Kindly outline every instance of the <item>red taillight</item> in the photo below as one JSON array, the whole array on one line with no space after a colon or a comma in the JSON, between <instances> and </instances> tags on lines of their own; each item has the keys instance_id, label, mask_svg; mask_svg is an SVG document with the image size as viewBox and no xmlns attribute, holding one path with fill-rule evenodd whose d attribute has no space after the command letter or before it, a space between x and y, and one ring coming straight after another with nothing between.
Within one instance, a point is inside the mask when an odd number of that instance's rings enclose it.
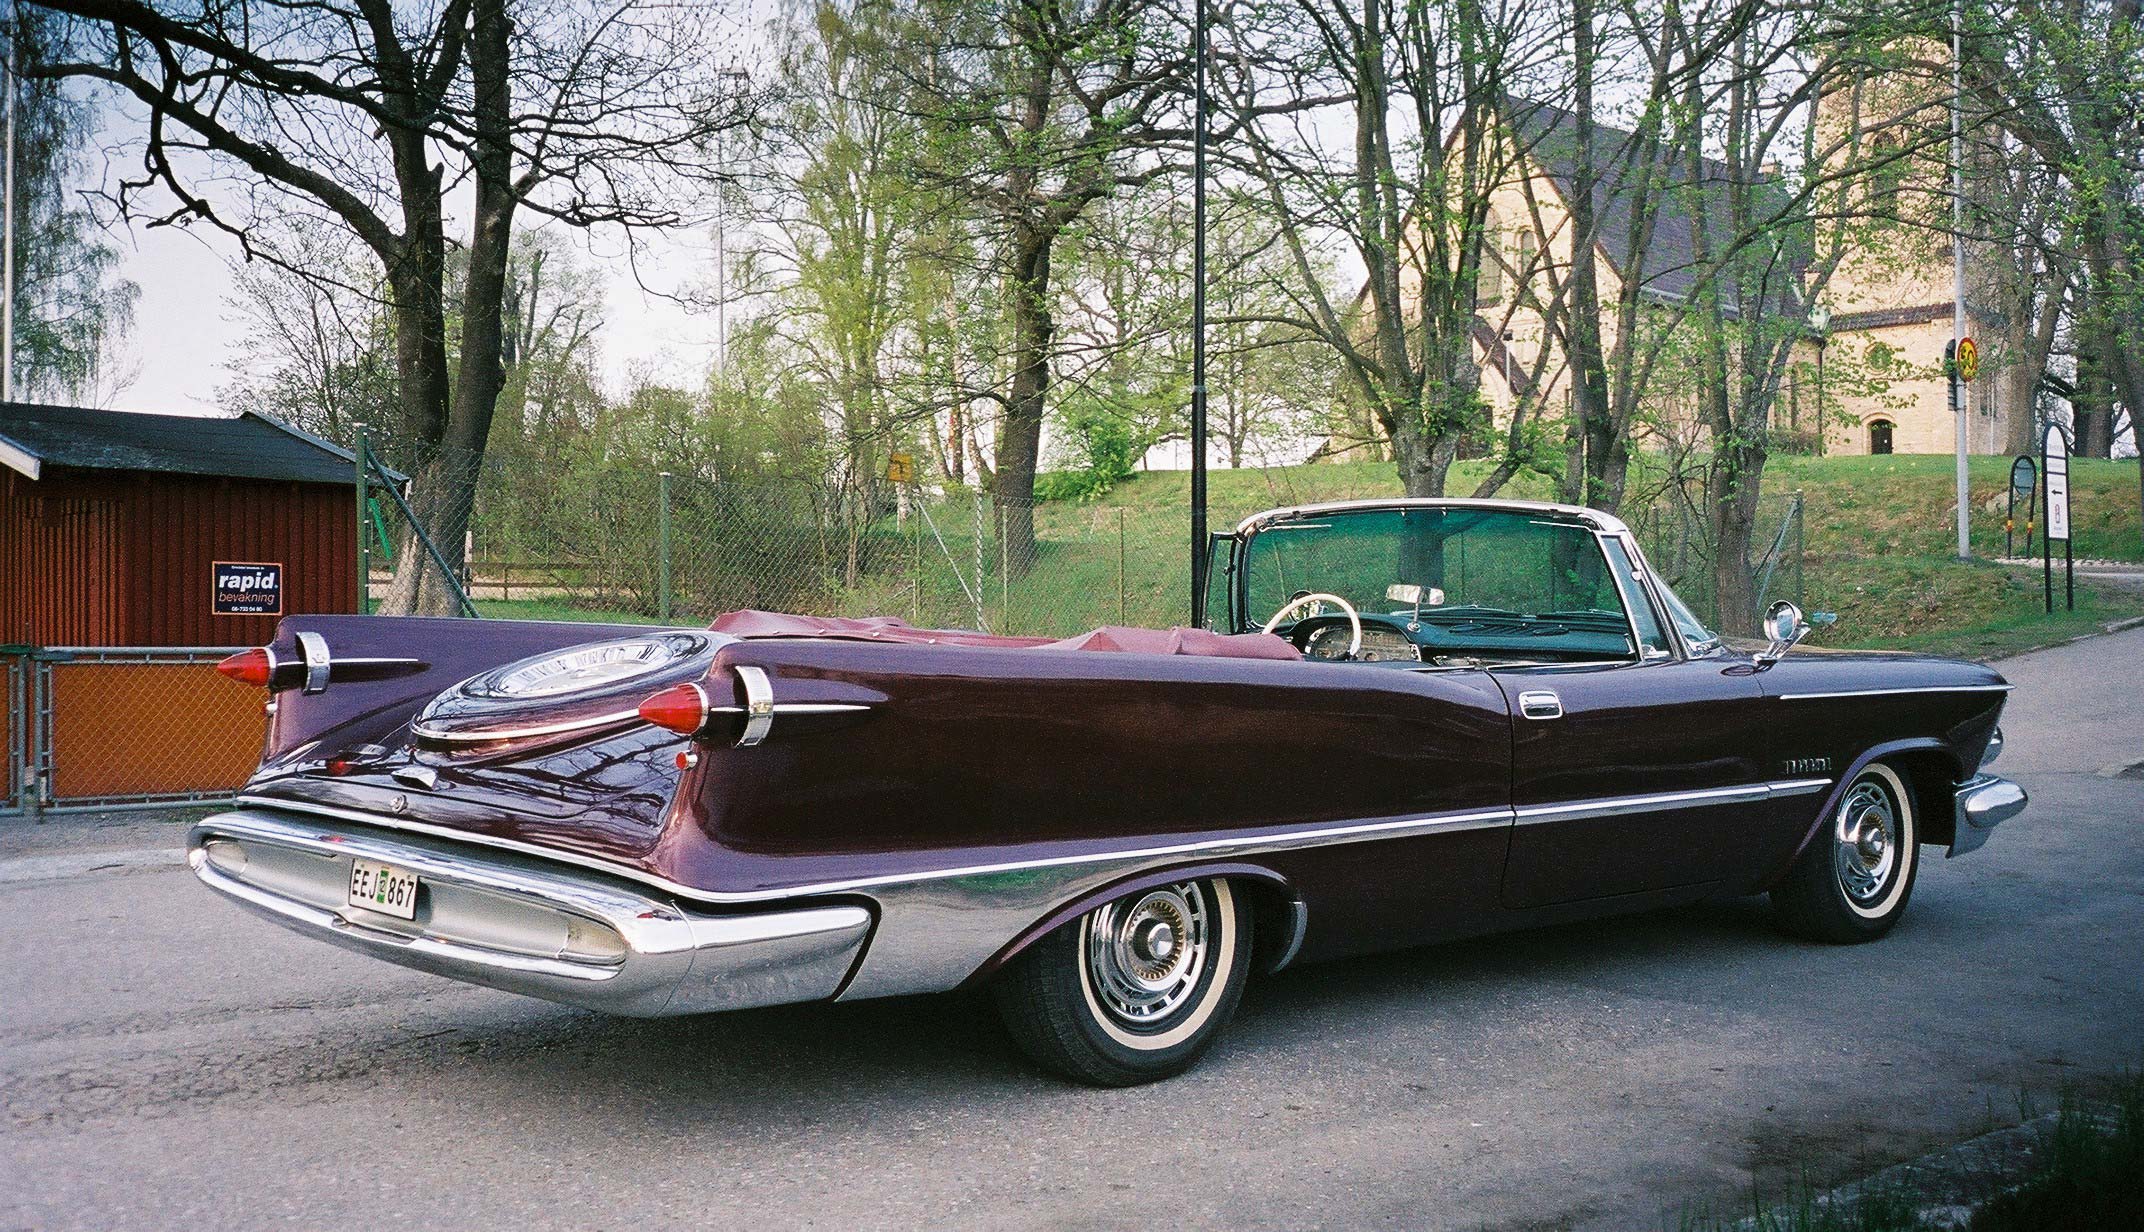
<instances>
[{"instance_id":1,"label":"red taillight","mask_svg":"<svg viewBox=\"0 0 2144 1232\"><path fill-rule=\"evenodd\" d=\"M256 687L266 687L270 682L274 662L265 648L253 648L228 657L217 664L216 670L228 677L243 684Z\"/></svg>"},{"instance_id":2,"label":"red taillight","mask_svg":"<svg viewBox=\"0 0 2144 1232\"><path fill-rule=\"evenodd\" d=\"M686 735L696 734L706 724L708 709L706 696L695 683L683 683L666 688L650 696L639 705L638 712L643 719L654 725Z\"/></svg>"}]
</instances>

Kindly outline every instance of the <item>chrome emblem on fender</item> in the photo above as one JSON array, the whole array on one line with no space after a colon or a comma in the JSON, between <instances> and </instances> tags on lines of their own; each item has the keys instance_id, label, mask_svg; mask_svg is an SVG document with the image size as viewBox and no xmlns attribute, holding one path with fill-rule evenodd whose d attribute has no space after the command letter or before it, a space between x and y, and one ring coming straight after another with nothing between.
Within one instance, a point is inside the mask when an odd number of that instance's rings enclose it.
<instances>
[{"instance_id":1,"label":"chrome emblem on fender","mask_svg":"<svg viewBox=\"0 0 2144 1232\"><path fill-rule=\"evenodd\" d=\"M1785 773L1791 775L1828 773L1830 769L1830 760L1827 756L1817 758L1795 758L1785 760Z\"/></svg>"}]
</instances>

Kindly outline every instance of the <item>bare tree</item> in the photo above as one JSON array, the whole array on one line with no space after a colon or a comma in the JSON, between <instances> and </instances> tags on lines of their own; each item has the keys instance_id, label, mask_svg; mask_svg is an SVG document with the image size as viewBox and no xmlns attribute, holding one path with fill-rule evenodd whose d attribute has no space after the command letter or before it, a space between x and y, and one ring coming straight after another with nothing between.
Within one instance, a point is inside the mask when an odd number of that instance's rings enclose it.
<instances>
[{"instance_id":1,"label":"bare tree","mask_svg":"<svg viewBox=\"0 0 2144 1232\"><path fill-rule=\"evenodd\" d=\"M355 236L378 264L392 320L399 415L395 460L414 476L414 508L436 544L461 544L504 373L502 307L517 210L580 226L669 227L693 218L682 183L706 173L701 154L710 135L741 120L747 100L728 92L708 10L585 0L442 0L406 7L379 0L245 0L176 10L138 0L52 0L73 56L40 67L42 75L101 81L131 100L140 117L141 175L122 181L115 196L124 214L157 225L206 225L228 234L248 259L263 259L302 279L315 274L278 246L279 228L293 216L315 218ZM450 612L449 590L419 550L401 550L386 611ZM451 333L446 297L450 224L464 221L462 309Z\"/></svg>"}]
</instances>

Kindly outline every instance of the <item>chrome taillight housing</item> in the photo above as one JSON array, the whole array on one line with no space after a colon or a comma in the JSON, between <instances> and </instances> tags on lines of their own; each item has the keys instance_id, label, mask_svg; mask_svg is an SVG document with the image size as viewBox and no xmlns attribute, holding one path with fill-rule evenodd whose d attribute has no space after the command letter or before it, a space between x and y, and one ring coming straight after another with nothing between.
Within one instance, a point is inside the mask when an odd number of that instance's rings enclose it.
<instances>
[{"instance_id":1,"label":"chrome taillight housing","mask_svg":"<svg viewBox=\"0 0 2144 1232\"><path fill-rule=\"evenodd\" d=\"M437 747L460 748L504 742L557 737L641 720L640 703L654 690L704 677L723 638L696 631L663 631L584 644L525 658L473 676L435 696L412 722L412 732L420 742Z\"/></svg>"}]
</instances>

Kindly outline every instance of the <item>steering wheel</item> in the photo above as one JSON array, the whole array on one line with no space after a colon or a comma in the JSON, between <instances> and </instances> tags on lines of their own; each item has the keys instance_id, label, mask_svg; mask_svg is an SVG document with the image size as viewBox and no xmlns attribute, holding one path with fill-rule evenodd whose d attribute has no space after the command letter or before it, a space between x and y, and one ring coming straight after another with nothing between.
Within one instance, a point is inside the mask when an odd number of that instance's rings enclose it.
<instances>
[{"instance_id":1,"label":"steering wheel","mask_svg":"<svg viewBox=\"0 0 2144 1232\"><path fill-rule=\"evenodd\" d=\"M1292 599L1271 617L1263 626L1261 632L1270 634L1289 615L1299 609L1313 603L1328 601L1338 606L1346 616L1351 628L1351 641L1346 656L1352 660L1360 654L1363 637L1363 626L1357 609L1343 598L1331 593L1320 592L1300 595Z\"/></svg>"}]
</instances>

